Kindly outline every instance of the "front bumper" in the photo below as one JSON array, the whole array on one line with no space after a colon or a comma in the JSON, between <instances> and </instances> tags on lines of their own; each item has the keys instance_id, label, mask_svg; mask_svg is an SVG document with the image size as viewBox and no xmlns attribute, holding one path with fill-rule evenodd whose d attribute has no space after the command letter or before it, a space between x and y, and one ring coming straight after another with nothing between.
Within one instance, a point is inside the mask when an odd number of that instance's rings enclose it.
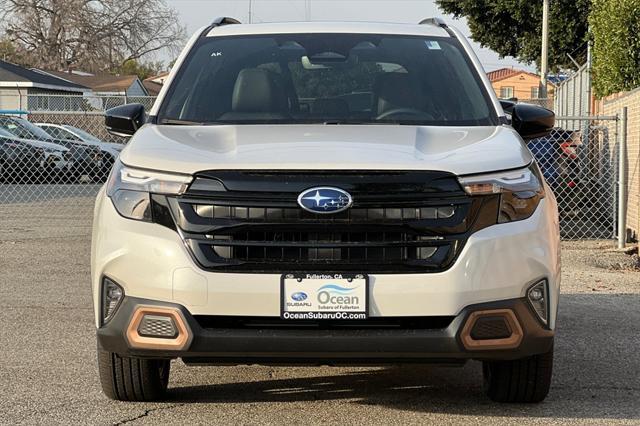
<instances>
[{"instance_id":1,"label":"front bumper","mask_svg":"<svg viewBox=\"0 0 640 426\"><path fill-rule=\"evenodd\" d=\"M229 364L352 364L363 365L399 362L454 362L468 359L495 360L517 359L549 351L553 343L554 332L542 326L525 300L520 298L467 306L444 328L428 328L386 329L382 328L338 329L301 329L289 327L257 328L229 328L203 327L189 311L180 305L126 296L110 323L97 329L98 344L105 350L127 356L169 358L181 357L186 363ZM135 321L137 309L176 310L185 323L184 331L189 334L177 350L158 347L140 347L130 336L130 324ZM518 324L513 330L518 329L520 334L516 345L498 344L470 349L465 341L466 325L478 312L492 312L507 311L512 312ZM152 339L162 344L163 339Z\"/></svg>"},{"instance_id":2,"label":"front bumper","mask_svg":"<svg viewBox=\"0 0 640 426\"><path fill-rule=\"evenodd\" d=\"M369 274L369 316L374 317L391 317L458 316L465 307L476 304L524 297L527 287L541 279L546 279L549 284L550 314L549 327L554 330L560 283L560 265L558 221L554 198L549 196L542 200L535 213L527 220L491 226L472 234L453 266L443 272L418 274ZM280 315L280 274L207 272L196 265L177 232L160 225L126 219L120 216L102 190L97 198L92 245L92 280L96 326L99 322L101 279L106 276L118 283L128 296L177 304L182 306L193 315L276 317Z\"/></svg>"}]
</instances>

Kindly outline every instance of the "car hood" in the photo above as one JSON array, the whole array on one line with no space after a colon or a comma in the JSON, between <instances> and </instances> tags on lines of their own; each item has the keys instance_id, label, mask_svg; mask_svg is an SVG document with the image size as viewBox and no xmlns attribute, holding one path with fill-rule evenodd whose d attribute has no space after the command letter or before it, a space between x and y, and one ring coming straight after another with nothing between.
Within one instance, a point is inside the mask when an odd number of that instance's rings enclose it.
<instances>
[{"instance_id":1,"label":"car hood","mask_svg":"<svg viewBox=\"0 0 640 426\"><path fill-rule=\"evenodd\" d=\"M129 166L190 174L205 170L221 169L290 170L433 170L446 171L461 175L521 167L531 163L532 157L519 135L509 126L465 127L446 127L387 125L236 125L190 126L145 125L137 132L121 154L121 161Z\"/></svg>"}]
</instances>

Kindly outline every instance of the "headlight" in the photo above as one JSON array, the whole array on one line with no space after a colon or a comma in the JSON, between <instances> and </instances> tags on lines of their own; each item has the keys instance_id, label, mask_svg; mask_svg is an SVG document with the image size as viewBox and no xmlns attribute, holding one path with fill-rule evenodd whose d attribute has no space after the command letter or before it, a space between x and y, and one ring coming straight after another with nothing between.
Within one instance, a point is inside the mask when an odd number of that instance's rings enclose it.
<instances>
[{"instance_id":1,"label":"headlight","mask_svg":"<svg viewBox=\"0 0 640 426\"><path fill-rule=\"evenodd\" d=\"M150 194L180 195L184 193L192 179L192 176L172 174L136 169L124 165L117 159L107 182L106 191L120 215L131 219L151 222Z\"/></svg>"},{"instance_id":2,"label":"headlight","mask_svg":"<svg viewBox=\"0 0 640 426\"><path fill-rule=\"evenodd\" d=\"M474 176L461 177L459 180L465 191L470 195L483 195L500 194L500 211L497 223L503 223L526 219L533 214L541 199L545 197L543 182L540 172L536 164L532 163L529 167L521 169Z\"/></svg>"}]
</instances>

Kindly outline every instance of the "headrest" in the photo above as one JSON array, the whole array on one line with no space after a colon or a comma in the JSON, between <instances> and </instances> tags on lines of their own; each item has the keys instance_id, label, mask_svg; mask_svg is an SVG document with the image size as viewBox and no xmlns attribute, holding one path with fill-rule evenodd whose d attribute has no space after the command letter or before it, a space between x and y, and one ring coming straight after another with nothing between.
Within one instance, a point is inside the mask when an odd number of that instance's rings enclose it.
<instances>
[{"instance_id":1,"label":"headrest","mask_svg":"<svg viewBox=\"0 0 640 426\"><path fill-rule=\"evenodd\" d=\"M374 110L379 114L397 108L403 108L424 109L425 105L425 100L420 82L407 73L390 72L378 75L374 84Z\"/></svg>"},{"instance_id":2,"label":"headrest","mask_svg":"<svg viewBox=\"0 0 640 426\"><path fill-rule=\"evenodd\" d=\"M284 93L284 89L277 84L275 77L267 70L255 68L251 68L240 71L235 83L232 100L232 110L235 112L258 113L279 113L285 110L286 106L286 97Z\"/></svg>"}]
</instances>

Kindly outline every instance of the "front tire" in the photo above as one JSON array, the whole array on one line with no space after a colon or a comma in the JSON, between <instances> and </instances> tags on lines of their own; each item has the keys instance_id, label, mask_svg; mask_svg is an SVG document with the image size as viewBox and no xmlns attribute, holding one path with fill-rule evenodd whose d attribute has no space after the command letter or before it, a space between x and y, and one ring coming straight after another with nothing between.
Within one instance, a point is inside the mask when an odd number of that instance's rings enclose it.
<instances>
[{"instance_id":1,"label":"front tire","mask_svg":"<svg viewBox=\"0 0 640 426\"><path fill-rule=\"evenodd\" d=\"M170 360L123 357L115 353L104 351L98 347L98 361L100 381L105 395L111 399L123 401L157 401L165 397L170 371Z\"/></svg>"},{"instance_id":2,"label":"front tire","mask_svg":"<svg viewBox=\"0 0 640 426\"><path fill-rule=\"evenodd\" d=\"M525 403L538 403L545 399L549 391L552 377L553 357L553 346L549 352L513 361L483 361L484 386L487 396L492 400L498 402Z\"/></svg>"}]
</instances>

